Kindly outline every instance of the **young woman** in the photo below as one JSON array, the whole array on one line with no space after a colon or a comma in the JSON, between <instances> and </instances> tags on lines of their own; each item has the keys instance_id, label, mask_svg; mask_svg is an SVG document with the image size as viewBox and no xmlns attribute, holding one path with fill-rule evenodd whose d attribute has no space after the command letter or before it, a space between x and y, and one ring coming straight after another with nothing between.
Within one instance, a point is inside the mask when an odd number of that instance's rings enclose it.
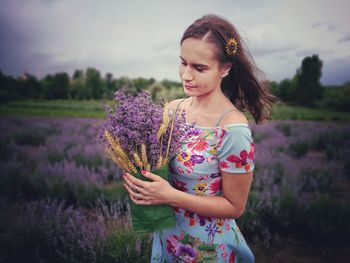
<instances>
[{"instance_id":1,"label":"young woman","mask_svg":"<svg viewBox=\"0 0 350 263\"><path fill-rule=\"evenodd\" d=\"M254 146L250 129L243 111L250 111L256 123L261 123L270 116L274 97L269 93L266 81L258 76L259 71L256 67L250 54L243 46L242 40L234 26L224 18L211 14L198 19L186 29L181 40L180 67L179 72L187 98L170 102L170 106L178 113L185 111L187 123L195 123L195 128L182 143L181 151L170 162L169 183L158 176L149 172L143 172L144 176L152 180L152 182L144 182L128 174L124 176L126 188L132 201L139 205L168 204L174 207L176 218L176 226L172 229L154 232L151 262L254 262L254 257L250 249L235 222L244 212L251 185L254 166Z\"/></svg>"}]
</instances>

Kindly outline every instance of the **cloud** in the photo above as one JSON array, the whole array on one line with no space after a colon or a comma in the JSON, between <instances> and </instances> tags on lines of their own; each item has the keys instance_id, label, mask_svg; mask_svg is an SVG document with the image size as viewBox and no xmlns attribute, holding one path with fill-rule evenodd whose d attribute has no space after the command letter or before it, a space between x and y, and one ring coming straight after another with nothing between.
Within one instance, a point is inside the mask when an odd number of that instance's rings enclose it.
<instances>
[{"instance_id":1,"label":"cloud","mask_svg":"<svg viewBox=\"0 0 350 263\"><path fill-rule=\"evenodd\" d=\"M328 32L331 32L337 30L340 26L334 23L330 22L318 22L316 23L311 25L311 28L317 28L322 27L326 28Z\"/></svg>"},{"instance_id":2,"label":"cloud","mask_svg":"<svg viewBox=\"0 0 350 263\"><path fill-rule=\"evenodd\" d=\"M338 39L337 43L342 43L350 41L350 33L347 34L341 38L339 39Z\"/></svg>"},{"instance_id":3,"label":"cloud","mask_svg":"<svg viewBox=\"0 0 350 263\"><path fill-rule=\"evenodd\" d=\"M323 70L323 76L322 74L321 80L322 84L327 85L340 85L344 83L349 80L350 80L349 76L350 68L350 56L345 57L329 61L324 62L322 72Z\"/></svg>"},{"instance_id":4,"label":"cloud","mask_svg":"<svg viewBox=\"0 0 350 263\"><path fill-rule=\"evenodd\" d=\"M315 47L316 48L309 48L296 51L295 54L297 57L301 57L311 56L314 54L320 55L318 56L321 57L329 56L335 53L335 51L331 49L323 49Z\"/></svg>"},{"instance_id":5,"label":"cloud","mask_svg":"<svg viewBox=\"0 0 350 263\"><path fill-rule=\"evenodd\" d=\"M316 23L311 25L312 28L315 28L323 26L325 23L326 22L318 22Z\"/></svg>"},{"instance_id":6,"label":"cloud","mask_svg":"<svg viewBox=\"0 0 350 263\"><path fill-rule=\"evenodd\" d=\"M341 28L347 28L348 15L344 7L348 5L346 0L336 0L331 9L327 0L304 2L300 0L291 1L265 1L223 0L219 2L212 0L202 0L200 6L197 1L184 0L164 2L160 0L146 1L106 1L100 4L95 1L39 0L20 1L16 0L2 0L0 7L0 70L13 75L19 75L25 70L40 77L59 71L66 71L72 74L75 69L84 69L88 67L94 67L103 73L110 72L116 77L123 75L134 77L142 76L178 80L178 74L180 39L185 28L196 19L207 13L216 13L232 21L247 44L258 64L269 73L269 77L276 80L292 76L303 57L317 53L326 61L332 61L349 53L344 43L348 43L349 35L342 36ZM338 77L349 79L344 73ZM313 16L310 16L309 10L314 10ZM332 70L327 67L324 72Z\"/></svg>"},{"instance_id":7,"label":"cloud","mask_svg":"<svg viewBox=\"0 0 350 263\"><path fill-rule=\"evenodd\" d=\"M281 53L285 53L284 54L293 50L297 47L291 45L289 46L285 46L277 47L279 46L273 47L269 46L262 48L256 48L252 50L252 53L257 57L262 57L266 56L277 55Z\"/></svg>"}]
</instances>

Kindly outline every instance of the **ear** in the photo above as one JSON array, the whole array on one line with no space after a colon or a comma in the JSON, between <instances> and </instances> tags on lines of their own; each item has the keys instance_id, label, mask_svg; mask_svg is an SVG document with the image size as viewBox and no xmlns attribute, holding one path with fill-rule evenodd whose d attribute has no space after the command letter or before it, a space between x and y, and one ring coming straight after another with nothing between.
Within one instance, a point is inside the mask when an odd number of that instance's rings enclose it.
<instances>
[{"instance_id":1,"label":"ear","mask_svg":"<svg viewBox=\"0 0 350 263\"><path fill-rule=\"evenodd\" d=\"M220 75L227 75L229 73L232 66L232 64L230 63L226 63L222 65L221 70L222 68L222 74Z\"/></svg>"},{"instance_id":2,"label":"ear","mask_svg":"<svg viewBox=\"0 0 350 263\"><path fill-rule=\"evenodd\" d=\"M221 68L222 72L221 75L224 76L228 75L230 70L232 66L232 64L230 63L226 63L224 64L223 64Z\"/></svg>"}]
</instances>

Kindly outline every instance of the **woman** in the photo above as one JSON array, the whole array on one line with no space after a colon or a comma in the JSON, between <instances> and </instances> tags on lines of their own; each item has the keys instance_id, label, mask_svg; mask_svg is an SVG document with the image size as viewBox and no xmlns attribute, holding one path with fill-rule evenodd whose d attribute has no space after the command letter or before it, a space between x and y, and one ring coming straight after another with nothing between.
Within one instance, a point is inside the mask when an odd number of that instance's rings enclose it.
<instances>
[{"instance_id":1,"label":"woman","mask_svg":"<svg viewBox=\"0 0 350 263\"><path fill-rule=\"evenodd\" d=\"M196 124L194 129L182 143L181 151L170 161L169 183L158 176L149 172L143 172L144 176L152 180L152 182L144 182L128 174L124 176L126 188L132 201L139 205L168 204L174 207L176 218L176 227L154 233L151 262L254 262L254 257L235 222L244 212L252 180L254 165L254 146L247 119L241 111L249 111L259 124L270 116L274 97L268 92L267 83L257 76L258 71L248 51L243 48L242 41L236 29L230 22L216 15L210 14L197 20L187 28L181 40L180 67L179 72L185 93L189 98L173 101L169 104L177 113L186 112L186 122Z\"/></svg>"}]
</instances>

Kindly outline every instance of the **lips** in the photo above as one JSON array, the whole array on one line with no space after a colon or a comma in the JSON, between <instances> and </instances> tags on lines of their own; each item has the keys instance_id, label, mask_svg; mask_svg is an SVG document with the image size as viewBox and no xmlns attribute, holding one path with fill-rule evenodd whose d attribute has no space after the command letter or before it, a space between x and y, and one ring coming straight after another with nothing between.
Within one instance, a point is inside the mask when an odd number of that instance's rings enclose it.
<instances>
[{"instance_id":1,"label":"lips","mask_svg":"<svg viewBox=\"0 0 350 263\"><path fill-rule=\"evenodd\" d=\"M189 89L193 89L198 87L197 86L186 84L184 84L185 88Z\"/></svg>"}]
</instances>

